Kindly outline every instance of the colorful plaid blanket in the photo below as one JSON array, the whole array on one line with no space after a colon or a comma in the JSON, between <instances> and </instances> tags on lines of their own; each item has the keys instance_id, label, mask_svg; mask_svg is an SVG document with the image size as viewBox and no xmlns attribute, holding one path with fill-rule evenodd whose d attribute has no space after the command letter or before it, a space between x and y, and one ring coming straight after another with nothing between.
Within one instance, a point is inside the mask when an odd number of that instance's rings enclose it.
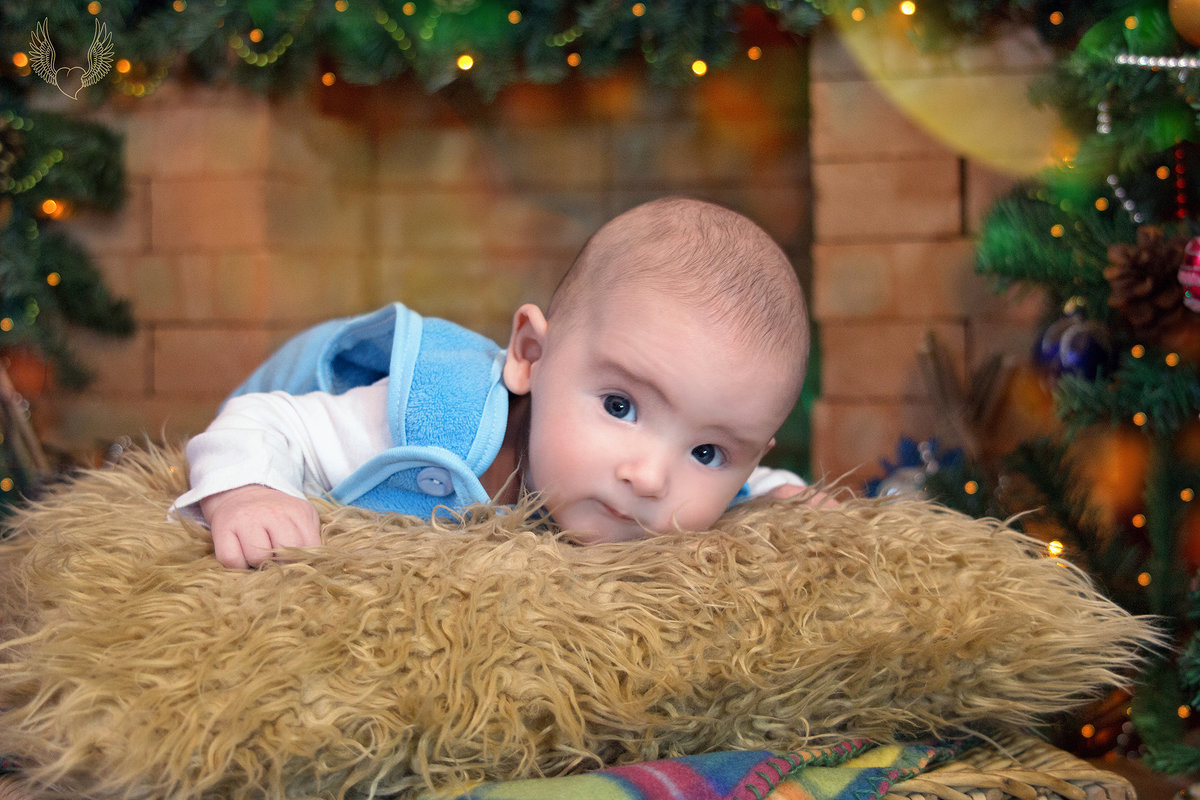
<instances>
[{"instance_id":1,"label":"colorful plaid blanket","mask_svg":"<svg viewBox=\"0 0 1200 800\"><path fill-rule=\"evenodd\" d=\"M863 740L849 740L832 746L782 753L763 751L731 751L630 764L572 776L482 784L454 800L874 800L886 794L893 784L919 774L958 755L970 744L966 741L876 746Z\"/></svg>"}]
</instances>

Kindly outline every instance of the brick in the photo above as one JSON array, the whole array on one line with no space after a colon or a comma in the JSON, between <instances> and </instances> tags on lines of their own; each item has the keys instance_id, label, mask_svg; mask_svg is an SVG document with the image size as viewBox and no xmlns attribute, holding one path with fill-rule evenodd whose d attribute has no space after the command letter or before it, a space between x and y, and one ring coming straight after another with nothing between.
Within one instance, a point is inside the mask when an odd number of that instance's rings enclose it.
<instances>
[{"instance_id":1,"label":"brick","mask_svg":"<svg viewBox=\"0 0 1200 800\"><path fill-rule=\"evenodd\" d=\"M100 463L109 444L128 436L135 445L174 443L204 430L215 415L220 398L178 397L166 399L153 397L131 398L113 398L97 394L63 395L56 396L51 402L39 406L39 412L45 412L49 424L45 444L72 454L77 459L86 463Z\"/></svg>"},{"instance_id":2,"label":"brick","mask_svg":"<svg viewBox=\"0 0 1200 800\"><path fill-rule=\"evenodd\" d=\"M895 322L879 320L868 320L860 322L824 322L821 326L821 342L823 350L821 386L824 396L832 400L873 400L907 398L925 399L929 394L918 359L918 354L924 346L926 334L931 332L949 353L960 376L964 373L965 335L963 323L944 321Z\"/></svg>"},{"instance_id":3,"label":"brick","mask_svg":"<svg viewBox=\"0 0 1200 800\"><path fill-rule=\"evenodd\" d=\"M150 246L150 188L148 178L134 176L126 181L127 196L121 208L114 211L102 211L90 209L77 209L66 224L70 234L77 237L82 245L93 255L101 255L110 253L126 255L146 253Z\"/></svg>"},{"instance_id":4,"label":"brick","mask_svg":"<svg viewBox=\"0 0 1200 800\"><path fill-rule=\"evenodd\" d=\"M75 355L85 367L93 372L94 378L85 391L89 396L112 398L138 398L147 396L151 390L149 363L151 333L143 326L130 337L117 337L105 336L86 330L73 330L70 343Z\"/></svg>"},{"instance_id":5,"label":"brick","mask_svg":"<svg viewBox=\"0 0 1200 800\"><path fill-rule=\"evenodd\" d=\"M213 298L214 318L218 320L260 320L266 317L270 303L272 259L267 253L259 250L234 250L213 254L214 293Z\"/></svg>"},{"instance_id":6,"label":"brick","mask_svg":"<svg viewBox=\"0 0 1200 800\"><path fill-rule=\"evenodd\" d=\"M300 251L275 252L269 260L269 277L256 289L265 295L265 319L273 321L302 321L307 322L364 311L369 308L364 288L369 280L370 262L358 255L329 255Z\"/></svg>"},{"instance_id":7,"label":"brick","mask_svg":"<svg viewBox=\"0 0 1200 800\"><path fill-rule=\"evenodd\" d=\"M158 180L151 187L151 243L156 252L208 250L261 246L265 243L267 211L264 206L264 179L256 177Z\"/></svg>"},{"instance_id":8,"label":"brick","mask_svg":"<svg viewBox=\"0 0 1200 800\"><path fill-rule=\"evenodd\" d=\"M176 304L179 291L177 277L169 259L162 255L146 255L131 258L128 265L132 290L130 295L136 316L142 321L155 321L173 318L176 314Z\"/></svg>"},{"instance_id":9,"label":"brick","mask_svg":"<svg viewBox=\"0 0 1200 800\"><path fill-rule=\"evenodd\" d=\"M177 397L202 398L223 397L241 382L271 351L271 338L265 328L241 328L206 326L176 327L163 325L155 329L153 335L153 390L156 396L164 398Z\"/></svg>"},{"instance_id":10,"label":"brick","mask_svg":"<svg viewBox=\"0 0 1200 800\"><path fill-rule=\"evenodd\" d=\"M222 94L224 102L217 104L191 102L131 116L127 129L131 146L127 150L131 172L169 178L221 175L229 176L261 171L266 166L272 143L269 126L270 108L265 99L230 91Z\"/></svg>"},{"instance_id":11,"label":"brick","mask_svg":"<svg viewBox=\"0 0 1200 800\"><path fill-rule=\"evenodd\" d=\"M961 227L958 158L946 157L895 161L813 165L813 180L815 197L814 230L816 243L832 243L879 238L914 239L958 235Z\"/></svg>"},{"instance_id":12,"label":"brick","mask_svg":"<svg viewBox=\"0 0 1200 800\"><path fill-rule=\"evenodd\" d=\"M817 161L873 161L887 158L942 155L944 150L942 144L904 113L882 90L875 81L860 81L815 82L811 88L813 109L811 146L813 159Z\"/></svg>"},{"instance_id":13,"label":"brick","mask_svg":"<svg viewBox=\"0 0 1200 800\"><path fill-rule=\"evenodd\" d=\"M557 188L570 187L577 190L602 187L608 181L613 170L610 138L606 128L587 124L508 127L492 132L487 139L498 173L504 177L505 183L521 188Z\"/></svg>"},{"instance_id":14,"label":"brick","mask_svg":"<svg viewBox=\"0 0 1200 800\"><path fill-rule=\"evenodd\" d=\"M266 136L270 146L265 157L265 167L270 176L304 180L320 185L339 184L368 184L374 180L375 159L369 130L363 125L317 115L307 97L299 97L273 106L268 121Z\"/></svg>"},{"instance_id":15,"label":"brick","mask_svg":"<svg viewBox=\"0 0 1200 800\"><path fill-rule=\"evenodd\" d=\"M378 147L377 181L380 187L482 187L496 181L505 167L496 161L496 155L478 131L464 125L437 129L407 128L382 132Z\"/></svg>"},{"instance_id":16,"label":"brick","mask_svg":"<svg viewBox=\"0 0 1200 800\"><path fill-rule=\"evenodd\" d=\"M813 477L831 481L845 476L842 483L860 493L866 480L882 475L881 460L895 461L897 447L902 437L922 441L938 434L937 415L929 404L894 400L878 401L821 399L813 407ZM939 443L945 444L939 435Z\"/></svg>"},{"instance_id":17,"label":"brick","mask_svg":"<svg viewBox=\"0 0 1200 800\"><path fill-rule=\"evenodd\" d=\"M364 187L337 183L323 183L272 178L266 182L260 202L264 208L266 242L271 249L288 248L344 252L348 250L356 256L362 254L369 242L369 226L376 200L372 193Z\"/></svg>"},{"instance_id":18,"label":"brick","mask_svg":"<svg viewBox=\"0 0 1200 800\"><path fill-rule=\"evenodd\" d=\"M967 238L917 242L819 245L814 248L816 275L814 282L814 304L817 316L825 320L883 318L906 319L972 315L990 301L990 293L985 282L973 274L974 244Z\"/></svg>"}]
</instances>

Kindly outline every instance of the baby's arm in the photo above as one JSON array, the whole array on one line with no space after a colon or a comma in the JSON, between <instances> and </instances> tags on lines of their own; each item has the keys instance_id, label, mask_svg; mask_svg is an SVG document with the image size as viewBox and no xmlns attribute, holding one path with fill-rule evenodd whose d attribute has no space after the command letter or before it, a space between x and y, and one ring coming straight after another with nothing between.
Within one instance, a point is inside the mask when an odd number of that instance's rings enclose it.
<instances>
[{"instance_id":1,"label":"baby's arm","mask_svg":"<svg viewBox=\"0 0 1200 800\"><path fill-rule=\"evenodd\" d=\"M760 466L755 468L747 482L752 497L767 496L778 499L786 499L807 492L812 492L808 504L817 507L837 506L838 501L825 492L811 490L803 479L790 471Z\"/></svg>"},{"instance_id":2,"label":"baby's arm","mask_svg":"<svg viewBox=\"0 0 1200 800\"><path fill-rule=\"evenodd\" d=\"M391 445L386 413L387 380L338 395L319 392L298 396L277 392L245 395L229 400L208 429L188 443L191 489L176 501L175 508L180 514L203 515L211 528L215 554L222 564L233 567L255 566L270 557L270 549L320 544L317 512L304 497L325 494L373 456Z\"/></svg>"}]
</instances>

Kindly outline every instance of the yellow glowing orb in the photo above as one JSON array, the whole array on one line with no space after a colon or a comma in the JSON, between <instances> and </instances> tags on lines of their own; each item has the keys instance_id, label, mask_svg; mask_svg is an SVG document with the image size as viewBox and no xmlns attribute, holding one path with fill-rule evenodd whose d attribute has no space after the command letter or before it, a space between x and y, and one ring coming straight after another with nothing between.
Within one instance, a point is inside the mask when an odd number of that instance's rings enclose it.
<instances>
[{"instance_id":1,"label":"yellow glowing orb","mask_svg":"<svg viewBox=\"0 0 1200 800\"><path fill-rule=\"evenodd\" d=\"M1035 107L1029 100L1029 85L1040 76L1038 70L998 70L987 66L1012 62L1011 52L1025 53L1027 63L1050 65L1055 61L1047 48L1034 37L1019 31L946 51L923 49L911 34L914 18L898 12L866 15L857 9L830 15L844 47L884 95L914 123L956 153L1010 176L1026 176L1070 158L1079 143L1050 107Z\"/></svg>"}]
</instances>

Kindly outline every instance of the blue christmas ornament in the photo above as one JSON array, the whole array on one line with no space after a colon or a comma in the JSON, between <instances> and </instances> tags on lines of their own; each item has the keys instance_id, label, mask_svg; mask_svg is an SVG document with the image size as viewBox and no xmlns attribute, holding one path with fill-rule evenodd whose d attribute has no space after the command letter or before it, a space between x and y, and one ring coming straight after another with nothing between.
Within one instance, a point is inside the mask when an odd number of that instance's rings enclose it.
<instances>
[{"instance_id":1,"label":"blue christmas ornament","mask_svg":"<svg viewBox=\"0 0 1200 800\"><path fill-rule=\"evenodd\" d=\"M1035 363L1056 377L1064 374L1077 375L1092 379L1111 366L1114 350L1110 334L1105 326L1096 321L1088 319L1078 312L1072 312L1051 323L1046 329L1038 341L1034 356Z\"/></svg>"}]
</instances>

